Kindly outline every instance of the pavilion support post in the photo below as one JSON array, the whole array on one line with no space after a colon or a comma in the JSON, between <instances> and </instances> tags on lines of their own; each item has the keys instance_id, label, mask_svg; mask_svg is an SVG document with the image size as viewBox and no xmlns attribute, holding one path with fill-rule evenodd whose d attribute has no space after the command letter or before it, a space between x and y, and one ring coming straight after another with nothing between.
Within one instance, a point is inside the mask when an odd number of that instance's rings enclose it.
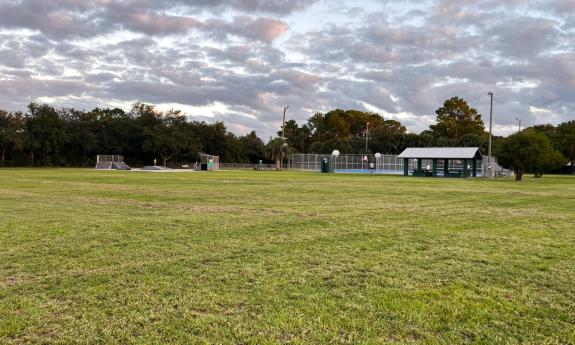
<instances>
[{"instance_id":1,"label":"pavilion support post","mask_svg":"<svg viewBox=\"0 0 575 345\"><path fill-rule=\"evenodd\" d=\"M422 170L422 159L419 159L418 157L417 162L417 168L418 170Z\"/></svg>"},{"instance_id":2,"label":"pavilion support post","mask_svg":"<svg viewBox=\"0 0 575 345\"><path fill-rule=\"evenodd\" d=\"M404 176L409 176L409 160L408 158L404 158L404 163L403 161L404 167Z\"/></svg>"},{"instance_id":3,"label":"pavilion support post","mask_svg":"<svg viewBox=\"0 0 575 345\"><path fill-rule=\"evenodd\" d=\"M475 158L473 158L472 163L472 175L473 177L477 177L477 159Z\"/></svg>"},{"instance_id":4,"label":"pavilion support post","mask_svg":"<svg viewBox=\"0 0 575 345\"><path fill-rule=\"evenodd\" d=\"M437 173L438 159L433 159L432 168L432 175L433 177L437 177Z\"/></svg>"},{"instance_id":5,"label":"pavilion support post","mask_svg":"<svg viewBox=\"0 0 575 345\"><path fill-rule=\"evenodd\" d=\"M465 159L463 161L463 177L467 178L468 176L468 161L469 160Z\"/></svg>"},{"instance_id":6,"label":"pavilion support post","mask_svg":"<svg viewBox=\"0 0 575 345\"><path fill-rule=\"evenodd\" d=\"M447 177L449 173L449 159L444 159L444 177Z\"/></svg>"}]
</instances>

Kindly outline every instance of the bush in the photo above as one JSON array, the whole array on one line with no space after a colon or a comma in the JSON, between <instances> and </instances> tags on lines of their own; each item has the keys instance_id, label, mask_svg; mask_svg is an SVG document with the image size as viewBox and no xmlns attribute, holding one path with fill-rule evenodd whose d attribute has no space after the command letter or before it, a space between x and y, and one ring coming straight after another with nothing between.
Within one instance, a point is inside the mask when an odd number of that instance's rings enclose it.
<instances>
[{"instance_id":1,"label":"bush","mask_svg":"<svg viewBox=\"0 0 575 345\"><path fill-rule=\"evenodd\" d=\"M534 173L535 177L541 177L543 173L565 164L565 159L560 152L556 151L549 140L546 136L531 129L528 129L505 138L501 141L495 151L499 164L506 169L511 169L515 172L516 180L520 182L524 173L530 172Z\"/></svg>"}]
</instances>

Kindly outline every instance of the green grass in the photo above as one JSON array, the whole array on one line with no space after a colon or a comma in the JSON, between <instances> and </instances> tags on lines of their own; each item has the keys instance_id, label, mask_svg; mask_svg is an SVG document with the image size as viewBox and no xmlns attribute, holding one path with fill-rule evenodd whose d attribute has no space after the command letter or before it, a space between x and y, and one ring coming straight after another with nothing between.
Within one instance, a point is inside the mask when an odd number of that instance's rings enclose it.
<instances>
[{"instance_id":1,"label":"green grass","mask_svg":"<svg viewBox=\"0 0 575 345\"><path fill-rule=\"evenodd\" d=\"M364 344L399 343L444 344L575 344L575 177L547 177L517 183L509 179L495 181L275 172L231 172L175 174L97 171L74 169L0 169L0 343L113 343L320 344L337 343Z\"/></svg>"}]
</instances>

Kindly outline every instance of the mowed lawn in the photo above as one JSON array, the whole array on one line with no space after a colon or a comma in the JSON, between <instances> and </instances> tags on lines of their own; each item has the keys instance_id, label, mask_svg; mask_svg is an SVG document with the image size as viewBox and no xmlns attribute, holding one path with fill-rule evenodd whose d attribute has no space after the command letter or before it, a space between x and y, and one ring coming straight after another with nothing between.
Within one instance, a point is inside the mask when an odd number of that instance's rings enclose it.
<instances>
[{"instance_id":1,"label":"mowed lawn","mask_svg":"<svg viewBox=\"0 0 575 345\"><path fill-rule=\"evenodd\" d=\"M444 344L575 344L575 177L546 176L517 183L511 180L405 178L398 176L353 175L292 172L146 173L142 172L102 172L78 169L0 169L0 343L81 343L316 344L383 344L387 343Z\"/></svg>"}]
</instances>

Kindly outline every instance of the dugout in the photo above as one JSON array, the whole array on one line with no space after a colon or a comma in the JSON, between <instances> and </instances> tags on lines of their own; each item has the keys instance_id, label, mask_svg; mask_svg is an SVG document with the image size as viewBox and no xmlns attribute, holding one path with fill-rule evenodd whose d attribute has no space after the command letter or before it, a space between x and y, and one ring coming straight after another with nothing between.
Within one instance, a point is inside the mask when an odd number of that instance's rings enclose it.
<instances>
[{"instance_id":1,"label":"dugout","mask_svg":"<svg viewBox=\"0 0 575 345\"><path fill-rule=\"evenodd\" d=\"M433 148L407 148L397 157L403 160L403 164L404 176L437 177L457 177L464 178L472 176L476 178L478 170L478 161L483 160L478 147L437 147Z\"/></svg>"}]
</instances>

